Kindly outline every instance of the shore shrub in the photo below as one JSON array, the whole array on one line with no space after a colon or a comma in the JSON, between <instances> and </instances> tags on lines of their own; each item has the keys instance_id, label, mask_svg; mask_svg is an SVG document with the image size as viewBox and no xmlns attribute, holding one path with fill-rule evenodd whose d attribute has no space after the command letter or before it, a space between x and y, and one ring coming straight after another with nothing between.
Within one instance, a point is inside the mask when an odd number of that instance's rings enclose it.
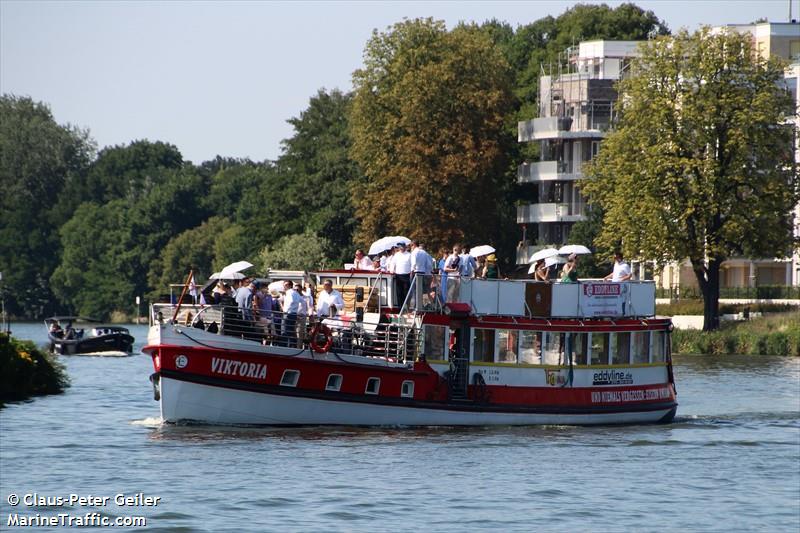
<instances>
[{"instance_id":1,"label":"shore shrub","mask_svg":"<svg viewBox=\"0 0 800 533\"><path fill-rule=\"evenodd\" d=\"M0 406L5 402L23 400L32 396L61 393L69 382L63 367L50 355L46 354L29 341L20 341L5 334L0 334Z\"/></svg>"},{"instance_id":2,"label":"shore shrub","mask_svg":"<svg viewBox=\"0 0 800 533\"><path fill-rule=\"evenodd\" d=\"M728 354L757 355L800 356L800 312L796 311L789 313L782 313L753 319L749 321L724 323L719 330L712 332L704 332L700 330L674 330L672 337L673 353L684 355L724 355Z\"/></svg>"}]
</instances>

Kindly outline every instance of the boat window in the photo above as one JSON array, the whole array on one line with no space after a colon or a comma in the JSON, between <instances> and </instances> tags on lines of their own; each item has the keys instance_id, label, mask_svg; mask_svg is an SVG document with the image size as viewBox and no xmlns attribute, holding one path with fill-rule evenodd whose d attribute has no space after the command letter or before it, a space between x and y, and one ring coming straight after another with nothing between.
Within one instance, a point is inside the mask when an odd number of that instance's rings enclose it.
<instances>
[{"instance_id":1,"label":"boat window","mask_svg":"<svg viewBox=\"0 0 800 533\"><path fill-rule=\"evenodd\" d=\"M646 331L632 332L633 358L633 363L649 363L649 352L650 332Z\"/></svg>"},{"instance_id":2,"label":"boat window","mask_svg":"<svg viewBox=\"0 0 800 533\"><path fill-rule=\"evenodd\" d=\"M401 396L404 397L413 398L414 394L414 382L410 380L406 380L402 382L401 392Z\"/></svg>"},{"instance_id":3,"label":"boat window","mask_svg":"<svg viewBox=\"0 0 800 533\"><path fill-rule=\"evenodd\" d=\"M519 362L526 364L541 364L541 354L542 332L521 330L520 333L520 341Z\"/></svg>"},{"instance_id":4,"label":"boat window","mask_svg":"<svg viewBox=\"0 0 800 533\"><path fill-rule=\"evenodd\" d=\"M365 391L366 394L371 394L376 395L379 393L380 383L380 378L372 377L368 379Z\"/></svg>"},{"instance_id":5,"label":"boat window","mask_svg":"<svg viewBox=\"0 0 800 533\"><path fill-rule=\"evenodd\" d=\"M565 337L565 333L553 332L545 332L544 336L543 353L543 364L548 365L558 365L563 363L563 350Z\"/></svg>"},{"instance_id":6,"label":"boat window","mask_svg":"<svg viewBox=\"0 0 800 533\"><path fill-rule=\"evenodd\" d=\"M288 369L284 371L281 380L280 385L284 386L295 387L297 384L299 379L300 373L298 370L292 370Z\"/></svg>"},{"instance_id":7,"label":"boat window","mask_svg":"<svg viewBox=\"0 0 800 533\"><path fill-rule=\"evenodd\" d=\"M498 342L497 362L504 363L517 363L518 342L519 336L518 330L497 330Z\"/></svg>"},{"instance_id":8,"label":"boat window","mask_svg":"<svg viewBox=\"0 0 800 533\"><path fill-rule=\"evenodd\" d=\"M589 350L588 341L588 333L570 333L570 349L572 356L572 365L586 365L588 360L588 354Z\"/></svg>"},{"instance_id":9,"label":"boat window","mask_svg":"<svg viewBox=\"0 0 800 533\"><path fill-rule=\"evenodd\" d=\"M630 348L631 334L628 332L620 332L618 333L611 333L611 356L612 354L611 364L618 365L629 364L630 360Z\"/></svg>"},{"instance_id":10,"label":"boat window","mask_svg":"<svg viewBox=\"0 0 800 533\"><path fill-rule=\"evenodd\" d=\"M666 333L663 331L653 331L652 334L652 362L664 362L665 358L666 348L665 350Z\"/></svg>"},{"instance_id":11,"label":"boat window","mask_svg":"<svg viewBox=\"0 0 800 533\"><path fill-rule=\"evenodd\" d=\"M440 360L446 360L447 357L445 349L446 345L446 338L447 328L443 326L424 325L424 343L423 354L427 359Z\"/></svg>"},{"instance_id":12,"label":"boat window","mask_svg":"<svg viewBox=\"0 0 800 533\"><path fill-rule=\"evenodd\" d=\"M339 391L341 387L342 381L342 375L338 374L329 374L326 386L326 390L331 391Z\"/></svg>"},{"instance_id":13,"label":"boat window","mask_svg":"<svg viewBox=\"0 0 800 533\"><path fill-rule=\"evenodd\" d=\"M591 336L591 349L590 356L591 354L590 364L595 365L604 365L608 364L609 340L609 333L593 333Z\"/></svg>"},{"instance_id":14,"label":"boat window","mask_svg":"<svg viewBox=\"0 0 800 533\"><path fill-rule=\"evenodd\" d=\"M473 361L480 362L494 362L495 344L495 329L479 329L477 328L473 330Z\"/></svg>"}]
</instances>

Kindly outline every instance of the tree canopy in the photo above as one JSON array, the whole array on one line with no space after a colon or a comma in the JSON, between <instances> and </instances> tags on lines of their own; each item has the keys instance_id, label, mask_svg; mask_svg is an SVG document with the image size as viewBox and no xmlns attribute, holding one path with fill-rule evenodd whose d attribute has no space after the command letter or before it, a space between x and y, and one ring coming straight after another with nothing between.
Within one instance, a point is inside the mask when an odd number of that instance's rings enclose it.
<instances>
[{"instance_id":1,"label":"tree canopy","mask_svg":"<svg viewBox=\"0 0 800 533\"><path fill-rule=\"evenodd\" d=\"M12 314L47 314L57 309L57 302L49 286L49 279L59 262L60 246L58 229L71 217L78 204L65 200L65 195L84 175L94 153L94 146L87 133L71 126L61 126L55 122L48 106L25 97L2 95L0 99L0 216L0 270L3 274L7 309Z\"/></svg>"},{"instance_id":2,"label":"tree canopy","mask_svg":"<svg viewBox=\"0 0 800 533\"><path fill-rule=\"evenodd\" d=\"M798 177L793 168L792 127L784 121L797 111L782 83L783 67L777 59L760 59L748 37L733 33L711 34L707 28L692 34L682 32L673 38L661 38L642 45L642 56L633 63L634 75L620 83L621 118L588 171L590 178L581 187L591 202L601 205L605 216L597 244L608 249L620 244L627 256L666 262L689 259L705 298L705 330L718 326L719 265L731 256L770 257L789 255L792 247L792 209L798 201Z\"/></svg>"},{"instance_id":3,"label":"tree canopy","mask_svg":"<svg viewBox=\"0 0 800 533\"><path fill-rule=\"evenodd\" d=\"M511 71L505 59L486 34L474 26L460 26L448 32L443 22L418 19L395 24L386 33L374 32L365 49L365 65L353 74L355 94L351 116L352 154L370 181L358 190L357 209L360 225L357 240L365 244L386 234L403 234L426 241L432 247L460 242L467 238L487 243L502 216L503 195L506 188L507 148L514 140L504 130L504 122L512 108Z\"/></svg>"}]
</instances>

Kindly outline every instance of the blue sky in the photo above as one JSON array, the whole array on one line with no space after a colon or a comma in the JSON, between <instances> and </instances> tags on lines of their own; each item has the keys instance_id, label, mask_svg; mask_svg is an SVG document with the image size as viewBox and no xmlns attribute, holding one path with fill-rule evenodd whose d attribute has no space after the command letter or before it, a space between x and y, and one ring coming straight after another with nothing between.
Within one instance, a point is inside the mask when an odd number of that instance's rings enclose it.
<instances>
[{"instance_id":1,"label":"blue sky","mask_svg":"<svg viewBox=\"0 0 800 533\"><path fill-rule=\"evenodd\" d=\"M480 22L494 17L517 27L548 15L557 16L575 3L562 1L338 2L236 2L30 1L0 0L0 92L27 95L49 104L57 121L88 128L100 147L126 143L139 138L175 143L186 159L199 163L216 156L249 157L254 160L275 159L280 153L280 141L293 133L285 119L299 115L319 88L350 90L350 74L361 65L363 48L373 29L382 30L403 18L430 17L445 20L449 28L462 20ZM673 31L683 26L692 30L703 24L748 23L763 16L772 21L788 21L789 0L663 1L634 2L664 20ZM800 0L792 0L793 17L800 19ZM614 7L621 2L605 2Z\"/></svg>"}]
</instances>

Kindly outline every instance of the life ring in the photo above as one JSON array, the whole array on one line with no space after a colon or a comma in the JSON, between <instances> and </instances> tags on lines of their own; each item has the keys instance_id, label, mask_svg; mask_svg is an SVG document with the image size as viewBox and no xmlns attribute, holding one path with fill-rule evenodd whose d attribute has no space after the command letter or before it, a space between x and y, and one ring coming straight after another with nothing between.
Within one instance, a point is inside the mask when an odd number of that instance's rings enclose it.
<instances>
[{"instance_id":1,"label":"life ring","mask_svg":"<svg viewBox=\"0 0 800 533\"><path fill-rule=\"evenodd\" d=\"M333 339L331 330L326 324L319 323L312 329L310 346L315 353L325 353L329 351L333 343ZM318 340L320 334L324 335L326 339L325 345L319 346Z\"/></svg>"}]
</instances>

